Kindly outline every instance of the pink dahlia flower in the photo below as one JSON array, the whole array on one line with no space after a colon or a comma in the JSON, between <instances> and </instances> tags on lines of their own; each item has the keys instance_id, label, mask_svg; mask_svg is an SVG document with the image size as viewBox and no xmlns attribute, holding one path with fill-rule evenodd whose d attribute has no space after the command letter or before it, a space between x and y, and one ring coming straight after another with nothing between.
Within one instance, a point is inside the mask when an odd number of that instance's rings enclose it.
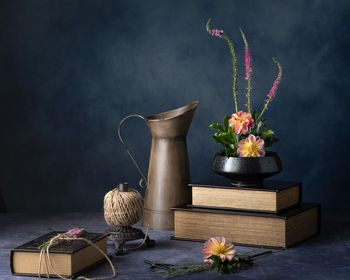
<instances>
[{"instance_id":1,"label":"pink dahlia flower","mask_svg":"<svg viewBox=\"0 0 350 280\"><path fill-rule=\"evenodd\" d=\"M238 147L237 151L239 156L242 157L263 157L265 156L264 145L264 140L262 139L258 136L255 137L254 135L250 134L246 139L242 140L238 143Z\"/></svg>"},{"instance_id":2,"label":"pink dahlia flower","mask_svg":"<svg viewBox=\"0 0 350 280\"><path fill-rule=\"evenodd\" d=\"M238 113L233 114L231 119L229 119L229 123L232 128L237 135L247 134L249 132L249 128L253 128L255 124L251 114L242 111L236 112Z\"/></svg>"},{"instance_id":3,"label":"pink dahlia flower","mask_svg":"<svg viewBox=\"0 0 350 280\"><path fill-rule=\"evenodd\" d=\"M226 260L230 261L234 258L236 254L236 250L233 244L231 243L226 243L225 237L221 236L223 237L219 237L211 238L205 242L203 251L201 252L205 253L204 260L206 262L213 263L213 260L209 259L208 258L213 255L220 257L223 262Z\"/></svg>"}]
</instances>

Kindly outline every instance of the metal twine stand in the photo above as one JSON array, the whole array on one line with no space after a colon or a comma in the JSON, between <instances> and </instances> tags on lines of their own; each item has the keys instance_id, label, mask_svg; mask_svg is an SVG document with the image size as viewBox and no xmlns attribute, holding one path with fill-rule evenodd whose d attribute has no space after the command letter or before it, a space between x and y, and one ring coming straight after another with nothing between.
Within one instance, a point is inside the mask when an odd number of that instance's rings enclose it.
<instances>
[{"instance_id":1,"label":"metal twine stand","mask_svg":"<svg viewBox=\"0 0 350 280\"><path fill-rule=\"evenodd\" d=\"M121 255L127 251L139 248L146 243L147 247L151 247L155 246L155 240L151 240L148 235L148 229L146 235L142 230L135 228L131 226L122 226L118 225L106 231L107 234L109 234L109 237L115 248L115 255ZM139 240L143 239L142 243L135 247L131 248L124 248L125 243L129 241ZM120 192L128 192L128 183L123 183L119 184L118 188Z\"/></svg>"},{"instance_id":2,"label":"metal twine stand","mask_svg":"<svg viewBox=\"0 0 350 280\"><path fill-rule=\"evenodd\" d=\"M148 235L148 229L146 235L144 234L142 230L135 228L131 226L116 226L110 229L105 232L110 235L110 240L114 243L115 249L115 254L120 255L127 251L131 249L135 249L141 247L146 242L147 247L151 247L155 246L155 240L151 240ZM132 117L137 117L146 120L143 116L137 114L133 114L126 117L122 119L119 125L118 130L118 136L126 151L132 160L134 164L142 176L142 178L139 182L139 187L143 188L147 187L147 180L136 161L132 155L126 144L123 140L121 136L121 132L120 132L122 124L128 119ZM126 242L136 240L138 240L143 238L143 242L134 248L125 249L124 246ZM128 183L123 183L119 184L118 188L120 192L128 192ZM144 185L141 183L144 182Z\"/></svg>"}]
</instances>

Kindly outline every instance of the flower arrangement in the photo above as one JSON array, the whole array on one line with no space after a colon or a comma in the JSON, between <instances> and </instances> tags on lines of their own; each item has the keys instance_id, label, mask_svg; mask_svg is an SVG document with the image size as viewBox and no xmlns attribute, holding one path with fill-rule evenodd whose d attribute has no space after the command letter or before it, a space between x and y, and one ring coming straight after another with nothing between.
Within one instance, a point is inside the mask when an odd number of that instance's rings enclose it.
<instances>
[{"instance_id":1,"label":"flower arrangement","mask_svg":"<svg viewBox=\"0 0 350 280\"><path fill-rule=\"evenodd\" d=\"M238 111L237 92L237 78L238 74L237 67L237 59L234 46L231 40L223 30L215 29L210 29L211 18L206 23L206 29L209 34L216 37L223 38L228 44L232 58L233 72L233 83L232 87L235 111L231 116L224 116L223 125L216 123L211 124L210 127L218 131L211 136L215 141L223 146L219 153L228 157L265 157L265 148L270 147L279 140L274 135L274 131L268 128L266 123L266 119L262 119L263 114L268 108L270 104L277 94L277 90L281 80L282 74L282 68L279 62L274 58L272 58L278 68L278 74L269 93L268 93L263 107L260 113L256 110L252 110L251 105L251 98L252 88L251 83L253 75L252 59L248 43L243 30L239 28L245 47L245 80L247 80L247 91L246 95L247 99L247 111Z\"/></svg>"}]
</instances>

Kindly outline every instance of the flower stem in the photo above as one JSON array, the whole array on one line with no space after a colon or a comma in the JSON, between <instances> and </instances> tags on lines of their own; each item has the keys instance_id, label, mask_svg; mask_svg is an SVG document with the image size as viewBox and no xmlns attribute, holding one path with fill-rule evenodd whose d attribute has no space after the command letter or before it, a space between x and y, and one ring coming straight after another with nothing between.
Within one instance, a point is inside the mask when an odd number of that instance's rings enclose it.
<instances>
[{"instance_id":1,"label":"flower stem","mask_svg":"<svg viewBox=\"0 0 350 280\"><path fill-rule=\"evenodd\" d=\"M248 80L247 95L247 101L248 113L251 113L251 105L250 101L251 87L251 75Z\"/></svg>"},{"instance_id":2,"label":"flower stem","mask_svg":"<svg viewBox=\"0 0 350 280\"><path fill-rule=\"evenodd\" d=\"M222 33L222 37L226 40L229 46L231 55L232 55L233 73L233 83L232 88L235 106L235 111L238 112L237 97L237 73L238 75L237 66L237 59L234 47L232 42L229 38L225 33Z\"/></svg>"},{"instance_id":3,"label":"flower stem","mask_svg":"<svg viewBox=\"0 0 350 280\"><path fill-rule=\"evenodd\" d=\"M257 123L258 123L263 114L267 109L269 104L272 99L270 96L266 101L262 111L261 112L257 119Z\"/></svg>"}]
</instances>

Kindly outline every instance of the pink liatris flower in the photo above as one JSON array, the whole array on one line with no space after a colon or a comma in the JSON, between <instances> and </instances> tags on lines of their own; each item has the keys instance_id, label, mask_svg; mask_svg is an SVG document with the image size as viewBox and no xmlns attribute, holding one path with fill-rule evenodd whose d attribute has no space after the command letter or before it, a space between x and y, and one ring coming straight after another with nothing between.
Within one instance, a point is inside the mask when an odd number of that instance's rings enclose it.
<instances>
[{"instance_id":1,"label":"pink liatris flower","mask_svg":"<svg viewBox=\"0 0 350 280\"><path fill-rule=\"evenodd\" d=\"M205 253L204 260L206 262L213 263L213 260L209 259L208 258L213 255L215 255L221 258L222 262L226 260L230 262L235 256L236 254L236 250L233 244L231 243L226 243L225 237L221 236L223 237L219 237L211 238L205 242L203 251L201 252Z\"/></svg>"},{"instance_id":2,"label":"pink liatris flower","mask_svg":"<svg viewBox=\"0 0 350 280\"><path fill-rule=\"evenodd\" d=\"M245 46L245 64L246 74L245 78L248 82L247 89L247 95L246 93L247 99L247 105L248 111L250 114L251 110L251 106L250 97L252 88L251 85L251 81L253 73L252 66L252 60L250 51L249 46L244 33L242 29L239 27Z\"/></svg>"},{"instance_id":3,"label":"pink liatris flower","mask_svg":"<svg viewBox=\"0 0 350 280\"><path fill-rule=\"evenodd\" d=\"M252 64L250 51L248 47L248 45L245 49L245 61L246 75L245 79L248 80L250 77L251 79L252 73Z\"/></svg>"},{"instance_id":4,"label":"pink liatris flower","mask_svg":"<svg viewBox=\"0 0 350 280\"><path fill-rule=\"evenodd\" d=\"M233 114L231 119L229 119L229 123L235 133L239 135L246 134L249 132L249 128L253 128L255 124L251 114L242 111L236 112L238 113Z\"/></svg>"},{"instance_id":5,"label":"pink liatris flower","mask_svg":"<svg viewBox=\"0 0 350 280\"><path fill-rule=\"evenodd\" d=\"M245 46L245 61L246 75L245 79L248 80L252 77L252 60L249 48L248 43L246 39L245 35L242 29L240 28L238 29L240 30Z\"/></svg>"},{"instance_id":6,"label":"pink liatris flower","mask_svg":"<svg viewBox=\"0 0 350 280\"><path fill-rule=\"evenodd\" d=\"M269 99L273 99L277 93L277 90L281 80L282 74L282 68L279 62L275 61L277 60L273 58L274 61L277 65L279 69L279 72L277 77L273 84L273 85L268 95L267 95Z\"/></svg>"},{"instance_id":7,"label":"pink liatris flower","mask_svg":"<svg viewBox=\"0 0 350 280\"><path fill-rule=\"evenodd\" d=\"M238 143L238 147L237 152L240 157L263 157L265 156L264 145L264 140L257 136L256 137L252 134L250 134L246 139L242 140Z\"/></svg>"},{"instance_id":8,"label":"pink liatris flower","mask_svg":"<svg viewBox=\"0 0 350 280\"><path fill-rule=\"evenodd\" d=\"M224 31L223 30L213 29L210 31L210 33L212 36L216 36L221 38Z\"/></svg>"}]
</instances>

